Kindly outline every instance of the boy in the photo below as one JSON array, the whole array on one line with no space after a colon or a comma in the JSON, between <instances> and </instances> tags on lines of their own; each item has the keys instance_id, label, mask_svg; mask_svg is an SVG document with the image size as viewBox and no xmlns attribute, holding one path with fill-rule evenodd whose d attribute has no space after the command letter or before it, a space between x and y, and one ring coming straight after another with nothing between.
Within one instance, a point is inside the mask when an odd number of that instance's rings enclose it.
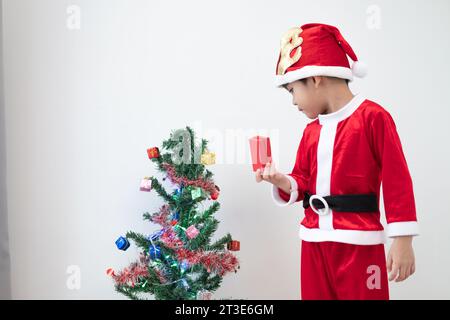
<instances>
[{"instance_id":1,"label":"boy","mask_svg":"<svg viewBox=\"0 0 450 320\"><path fill-rule=\"evenodd\" d=\"M256 182L266 181L272 184L272 197L279 206L286 206L302 200L306 215L300 225L299 235L302 240L301 257L301 299L389 299L388 278L397 282L404 280L415 272L415 262L411 238L418 234L418 228L412 182L393 119L383 107L358 95L353 95L348 86L354 75L364 77L365 71L352 49L336 27L322 24L309 24L290 29L283 37L276 72L277 86L286 88L293 95L293 104L309 118L315 120L309 123L304 130L297 152L295 164L291 174L283 174L277 171L273 162L269 162L264 169L256 172ZM379 199L381 181L383 185L383 193L387 226L387 237L394 238L386 263L384 250L385 232L380 222ZM349 67L347 55L354 61L352 68Z\"/></svg>"}]
</instances>

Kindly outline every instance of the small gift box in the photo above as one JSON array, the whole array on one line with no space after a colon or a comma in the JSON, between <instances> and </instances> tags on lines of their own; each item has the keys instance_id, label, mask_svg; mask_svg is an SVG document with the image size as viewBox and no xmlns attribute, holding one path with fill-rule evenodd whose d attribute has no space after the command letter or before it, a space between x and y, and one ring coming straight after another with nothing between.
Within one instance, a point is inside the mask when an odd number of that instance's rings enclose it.
<instances>
[{"instance_id":1,"label":"small gift box","mask_svg":"<svg viewBox=\"0 0 450 320\"><path fill-rule=\"evenodd\" d=\"M151 245L149 248L149 253L150 259L155 260L160 258L161 256L161 250L159 246L155 246Z\"/></svg>"},{"instance_id":2,"label":"small gift box","mask_svg":"<svg viewBox=\"0 0 450 320\"><path fill-rule=\"evenodd\" d=\"M201 188L195 188L191 190L191 196L193 200L194 200L202 196L202 192Z\"/></svg>"},{"instance_id":3,"label":"small gift box","mask_svg":"<svg viewBox=\"0 0 450 320\"><path fill-rule=\"evenodd\" d=\"M146 177L142 179L140 185L140 191L150 192L151 190L152 180L150 178Z\"/></svg>"},{"instance_id":4,"label":"small gift box","mask_svg":"<svg viewBox=\"0 0 450 320\"><path fill-rule=\"evenodd\" d=\"M195 238L199 233L198 229L193 225L192 225L186 229L186 233L189 239Z\"/></svg>"},{"instance_id":5,"label":"small gift box","mask_svg":"<svg viewBox=\"0 0 450 320\"><path fill-rule=\"evenodd\" d=\"M228 242L227 247L228 250L233 251L239 251L240 249L240 242L236 240L231 240L233 241Z\"/></svg>"},{"instance_id":6,"label":"small gift box","mask_svg":"<svg viewBox=\"0 0 450 320\"><path fill-rule=\"evenodd\" d=\"M211 152L206 152L201 155L201 164L206 165L210 165L215 164L215 153Z\"/></svg>"},{"instance_id":7,"label":"small gift box","mask_svg":"<svg viewBox=\"0 0 450 320\"><path fill-rule=\"evenodd\" d=\"M118 238L115 243L118 249L124 251L128 249L130 245L129 241L124 237L123 238L122 236Z\"/></svg>"},{"instance_id":8,"label":"small gift box","mask_svg":"<svg viewBox=\"0 0 450 320\"><path fill-rule=\"evenodd\" d=\"M149 159L156 158L158 158L160 155L158 147L151 147L153 148L149 148L148 147L147 152Z\"/></svg>"},{"instance_id":9,"label":"small gift box","mask_svg":"<svg viewBox=\"0 0 450 320\"><path fill-rule=\"evenodd\" d=\"M249 139L253 169L254 173L259 169L264 169L265 166L272 158L271 152L270 137L256 136Z\"/></svg>"},{"instance_id":10,"label":"small gift box","mask_svg":"<svg viewBox=\"0 0 450 320\"><path fill-rule=\"evenodd\" d=\"M210 291L202 290L197 292L197 300L211 300L212 298L212 293Z\"/></svg>"}]
</instances>

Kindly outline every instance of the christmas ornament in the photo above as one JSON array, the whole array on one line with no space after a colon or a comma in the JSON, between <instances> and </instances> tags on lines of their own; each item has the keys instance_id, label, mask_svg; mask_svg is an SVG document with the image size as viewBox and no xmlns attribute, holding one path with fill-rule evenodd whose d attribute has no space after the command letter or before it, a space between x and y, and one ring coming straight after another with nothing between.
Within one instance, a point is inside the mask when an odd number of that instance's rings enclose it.
<instances>
[{"instance_id":1,"label":"christmas ornament","mask_svg":"<svg viewBox=\"0 0 450 320\"><path fill-rule=\"evenodd\" d=\"M180 216L179 212L178 211L176 212L172 215L171 225L174 226L177 224Z\"/></svg>"},{"instance_id":2,"label":"christmas ornament","mask_svg":"<svg viewBox=\"0 0 450 320\"><path fill-rule=\"evenodd\" d=\"M141 180L140 187L140 191L150 192L151 190L152 185L152 181L149 177L145 177Z\"/></svg>"},{"instance_id":3,"label":"christmas ornament","mask_svg":"<svg viewBox=\"0 0 450 320\"><path fill-rule=\"evenodd\" d=\"M210 165L215 164L215 153L211 152L204 152L201 156L201 163L204 165Z\"/></svg>"},{"instance_id":4,"label":"christmas ornament","mask_svg":"<svg viewBox=\"0 0 450 320\"><path fill-rule=\"evenodd\" d=\"M216 185L215 186L215 190L210 196L212 200L217 200L219 196L220 192L220 188Z\"/></svg>"},{"instance_id":5,"label":"christmas ornament","mask_svg":"<svg viewBox=\"0 0 450 320\"><path fill-rule=\"evenodd\" d=\"M158 147L155 147L147 149L147 152L149 159L158 158L160 155Z\"/></svg>"},{"instance_id":6,"label":"christmas ornament","mask_svg":"<svg viewBox=\"0 0 450 320\"><path fill-rule=\"evenodd\" d=\"M106 271L106 273L109 277L110 276L114 277L115 275L114 270L112 268L108 268Z\"/></svg>"},{"instance_id":7,"label":"christmas ornament","mask_svg":"<svg viewBox=\"0 0 450 320\"><path fill-rule=\"evenodd\" d=\"M195 188L191 190L191 196L193 200L194 200L202 196L202 192L201 188Z\"/></svg>"},{"instance_id":8,"label":"christmas ornament","mask_svg":"<svg viewBox=\"0 0 450 320\"><path fill-rule=\"evenodd\" d=\"M149 248L149 253L150 259L155 260L160 258L161 256L161 250L159 246L157 246L151 245Z\"/></svg>"},{"instance_id":9,"label":"christmas ornament","mask_svg":"<svg viewBox=\"0 0 450 320\"><path fill-rule=\"evenodd\" d=\"M186 233L189 239L195 238L199 233L198 229L193 225L191 225L191 226L187 228Z\"/></svg>"},{"instance_id":10,"label":"christmas ornament","mask_svg":"<svg viewBox=\"0 0 450 320\"><path fill-rule=\"evenodd\" d=\"M201 290L197 292L196 299L199 300L211 300L212 297L212 293L209 291L205 290Z\"/></svg>"},{"instance_id":11,"label":"christmas ornament","mask_svg":"<svg viewBox=\"0 0 450 320\"><path fill-rule=\"evenodd\" d=\"M231 251L239 251L240 249L240 242L236 240L233 240L227 243L227 249Z\"/></svg>"},{"instance_id":12,"label":"christmas ornament","mask_svg":"<svg viewBox=\"0 0 450 320\"><path fill-rule=\"evenodd\" d=\"M115 243L118 249L121 250L125 251L129 248L130 244L128 240L124 237L120 236L116 241Z\"/></svg>"}]
</instances>

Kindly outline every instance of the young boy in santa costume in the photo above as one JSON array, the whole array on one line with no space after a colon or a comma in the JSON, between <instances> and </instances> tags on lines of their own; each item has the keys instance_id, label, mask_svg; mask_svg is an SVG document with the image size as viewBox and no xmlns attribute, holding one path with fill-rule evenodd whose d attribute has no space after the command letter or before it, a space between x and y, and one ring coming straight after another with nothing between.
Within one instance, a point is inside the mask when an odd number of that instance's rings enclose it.
<instances>
[{"instance_id":1,"label":"young boy in santa costume","mask_svg":"<svg viewBox=\"0 0 450 320\"><path fill-rule=\"evenodd\" d=\"M284 174L277 171L273 162L269 162L262 170L256 170L256 182L266 181L272 184L272 197L279 206L287 206L303 200L305 216L300 226L299 235L302 240L301 251L301 299L389 299L388 280L398 282L406 279L415 272L415 260L412 245L412 237L418 234L418 228L412 182L395 124L390 114L380 105L350 91L347 81L352 81L354 76L363 77L366 72L350 46L336 27L322 24L309 24L290 29L281 39L281 50L276 69L276 85L287 89L292 95L294 105L309 118L314 120L306 126L299 144L294 167L291 173ZM384 205L387 225L386 231L380 222L379 199L381 182L383 186ZM386 261L384 248L385 236L394 238ZM354 61L351 69L347 56Z\"/></svg>"}]
</instances>

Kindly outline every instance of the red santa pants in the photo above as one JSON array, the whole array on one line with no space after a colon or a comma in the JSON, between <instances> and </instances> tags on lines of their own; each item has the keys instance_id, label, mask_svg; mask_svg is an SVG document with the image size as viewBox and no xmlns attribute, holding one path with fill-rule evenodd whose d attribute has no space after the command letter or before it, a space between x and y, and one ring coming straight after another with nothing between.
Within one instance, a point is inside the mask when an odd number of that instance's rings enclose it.
<instances>
[{"instance_id":1,"label":"red santa pants","mask_svg":"<svg viewBox=\"0 0 450 320\"><path fill-rule=\"evenodd\" d=\"M385 300L389 300L388 276L387 274L385 253L383 244L371 245L358 245L335 242L312 242L302 241L301 250L301 298L304 300L333 300L337 299L356 300L375 300L373 299Z\"/></svg>"}]
</instances>

